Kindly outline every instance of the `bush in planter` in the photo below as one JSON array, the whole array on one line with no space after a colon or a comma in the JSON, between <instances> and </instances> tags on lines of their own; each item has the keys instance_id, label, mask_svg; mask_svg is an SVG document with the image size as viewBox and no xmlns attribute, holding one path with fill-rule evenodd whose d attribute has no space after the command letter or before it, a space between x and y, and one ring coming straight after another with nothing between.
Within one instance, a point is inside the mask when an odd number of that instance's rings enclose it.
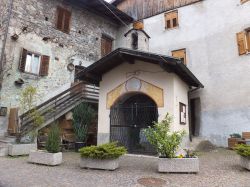
<instances>
[{"instance_id":1,"label":"bush in planter","mask_svg":"<svg viewBox=\"0 0 250 187\"><path fill-rule=\"evenodd\" d=\"M237 144L239 145L236 145L235 149L238 155L239 154L241 156L240 159L240 164L242 167L247 169L250 170L250 145L241 144Z\"/></svg>"},{"instance_id":2,"label":"bush in planter","mask_svg":"<svg viewBox=\"0 0 250 187\"><path fill-rule=\"evenodd\" d=\"M125 154L127 150L123 147L118 147L116 142L112 143L105 144L98 146L93 146L82 148L79 150L81 154L80 167L83 168L99 169L110 170L114 170L118 168L119 166L119 157Z\"/></svg>"},{"instance_id":3,"label":"bush in planter","mask_svg":"<svg viewBox=\"0 0 250 187\"><path fill-rule=\"evenodd\" d=\"M81 155L81 157L85 158L98 159L116 159L125 154L126 154L127 151L126 148L121 146L122 147L117 146L117 143L115 142L111 143L105 144L98 146L93 146L81 148L79 151Z\"/></svg>"},{"instance_id":4,"label":"bush in planter","mask_svg":"<svg viewBox=\"0 0 250 187\"><path fill-rule=\"evenodd\" d=\"M85 103L81 103L81 104L74 108L73 113L73 126L76 139L76 142L86 142L87 138L88 128L92 121L95 116L95 111L89 104Z\"/></svg>"},{"instance_id":5,"label":"bush in planter","mask_svg":"<svg viewBox=\"0 0 250 187\"><path fill-rule=\"evenodd\" d=\"M48 135L48 139L46 143L45 149L50 153L56 153L60 152L60 141L61 143L60 136L60 130L57 124L53 124L50 131Z\"/></svg>"},{"instance_id":6,"label":"bush in planter","mask_svg":"<svg viewBox=\"0 0 250 187\"><path fill-rule=\"evenodd\" d=\"M246 157L250 159L250 146L248 145L242 144L238 144L235 148L237 154L238 154L243 157Z\"/></svg>"},{"instance_id":7,"label":"bush in planter","mask_svg":"<svg viewBox=\"0 0 250 187\"><path fill-rule=\"evenodd\" d=\"M153 127L150 127L144 130L145 136L146 134L147 139L156 149L160 157L172 158L176 158L176 153L180 145L185 134L185 131L179 131L171 133L170 130L170 126L172 122L172 118L168 113L165 118L160 122L154 122L154 123Z\"/></svg>"}]
</instances>

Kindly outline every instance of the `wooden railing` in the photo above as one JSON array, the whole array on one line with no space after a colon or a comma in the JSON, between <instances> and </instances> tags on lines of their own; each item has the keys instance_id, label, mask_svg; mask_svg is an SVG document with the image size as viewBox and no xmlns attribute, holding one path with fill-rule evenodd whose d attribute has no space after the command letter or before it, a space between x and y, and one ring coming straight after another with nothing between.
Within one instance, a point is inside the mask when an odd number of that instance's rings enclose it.
<instances>
[{"instance_id":1,"label":"wooden railing","mask_svg":"<svg viewBox=\"0 0 250 187\"><path fill-rule=\"evenodd\" d=\"M39 115L41 115L44 119L44 124L55 121L57 119L74 108L74 107L82 102L97 103L98 103L99 95L99 88L95 86L87 84L83 82L79 82L70 88L55 96L31 110L25 113L20 116L19 133L20 136L23 136L35 129L39 127L34 126L34 119L31 114L31 111L35 109Z\"/></svg>"}]
</instances>

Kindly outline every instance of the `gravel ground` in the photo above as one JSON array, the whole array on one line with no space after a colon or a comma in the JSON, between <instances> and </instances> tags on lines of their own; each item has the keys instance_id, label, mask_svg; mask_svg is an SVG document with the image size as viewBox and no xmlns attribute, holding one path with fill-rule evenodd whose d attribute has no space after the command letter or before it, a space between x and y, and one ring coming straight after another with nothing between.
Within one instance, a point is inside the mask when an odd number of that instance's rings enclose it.
<instances>
[{"instance_id":1,"label":"gravel ground","mask_svg":"<svg viewBox=\"0 0 250 187\"><path fill-rule=\"evenodd\" d=\"M6 157L0 157L0 187L93 187L142 187L137 180L146 177L153 177L162 179L166 181L165 186L178 187L176 186L187 187L213 187L217 186L234 187L239 187L250 186L250 172L238 166L239 158L233 151L223 149L219 149L212 152L200 154L200 172L197 174L163 174L157 173L157 159L126 156L121 159L121 167L115 171L89 170L79 168L79 154L75 153L64 153L63 156L64 163L60 166L54 167L50 167L32 164L27 163L27 157L20 157L16 158Z\"/></svg>"}]
</instances>

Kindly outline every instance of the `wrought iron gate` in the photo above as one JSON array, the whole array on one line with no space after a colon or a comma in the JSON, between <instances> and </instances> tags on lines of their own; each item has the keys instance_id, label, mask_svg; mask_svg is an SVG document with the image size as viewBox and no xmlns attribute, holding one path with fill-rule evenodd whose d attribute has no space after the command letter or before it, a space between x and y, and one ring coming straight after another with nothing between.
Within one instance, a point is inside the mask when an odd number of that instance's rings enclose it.
<instances>
[{"instance_id":1,"label":"wrought iron gate","mask_svg":"<svg viewBox=\"0 0 250 187\"><path fill-rule=\"evenodd\" d=\"M154 121L157 121L158 117L158 111L157 106L152 104L146 103L135 103L127 105L120 104L115 106L111 108L110 119L111 128L110 131L111 135L110 137L111 141L117 141L121 145L125 146L128 150L129 153L146 154L155 154L156 152L154 148L150 144L147 140L143 132L144 129L152 125Z\"/></svg>"}]
</instances>

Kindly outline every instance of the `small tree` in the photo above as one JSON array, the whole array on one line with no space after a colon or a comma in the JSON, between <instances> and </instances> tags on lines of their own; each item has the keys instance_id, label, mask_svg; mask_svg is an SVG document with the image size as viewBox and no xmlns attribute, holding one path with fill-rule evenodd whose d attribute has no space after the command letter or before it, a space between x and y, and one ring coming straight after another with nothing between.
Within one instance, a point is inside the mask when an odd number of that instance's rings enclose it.
<instances>
[{"instance_id":1,"label":"small tree","mask_svg":"<svg viewBox=\"0 0 250 187\"><path fill-rule=\"evenodd\" d=\"M81 103L81 104L74 108L73 113L73 126L76 138L76 141L81 142L86 142L88 129L95 115L95 111L89 104L85 103Z\"/></svg>"},{"instance_id":2,"label":"small tree","mask_svg":"<svg viewBox=\"0 0 250 187\"><path fill-rule=\"evenodd\" d=\"M33 130L29 132L25 132L28 133L29 133L31 137L31 141L35 141L34 140L37 134L36 129L36 127L38 127L44 123L44 117L40 115L39 110L38 112L35 108L35 98L37 94L37 90L36 88L32 86L27 86L22 92L20 98L20 105L21 113L23 113L27 112L27 117L32 119L33 126Z\"/></svg>"},{"instance_id":3,"label":"small tree","mask_svg":"<svg viewBox=\"0 0 250 187\"><path fill-rule=\"evenodd\" d=\"M158 153L161 157L174 158L176 157L176 153L180 145L185 134L185 131L179 131L171 133L170 130L170 126L172 122L172 118L168 113L165 118L160 122L159 123L155 122L154 123L153 127L149 127L149 128L144 130L145 136L146 134L147 139L156 149Z\"/></svg>"},{"instance_id":4,"label":"small tree","mask_svg":"<svg viewBox=\"0 0 250 187\"><path fill-rule=\"evenodd\" d=\"M57 123L53 124L48 135L48 139L46 143L46 147L45 145L46 150L50 153L56 153L60 152L60 130L57 124L55 124Z\"/></svg>"}]
</instances>

